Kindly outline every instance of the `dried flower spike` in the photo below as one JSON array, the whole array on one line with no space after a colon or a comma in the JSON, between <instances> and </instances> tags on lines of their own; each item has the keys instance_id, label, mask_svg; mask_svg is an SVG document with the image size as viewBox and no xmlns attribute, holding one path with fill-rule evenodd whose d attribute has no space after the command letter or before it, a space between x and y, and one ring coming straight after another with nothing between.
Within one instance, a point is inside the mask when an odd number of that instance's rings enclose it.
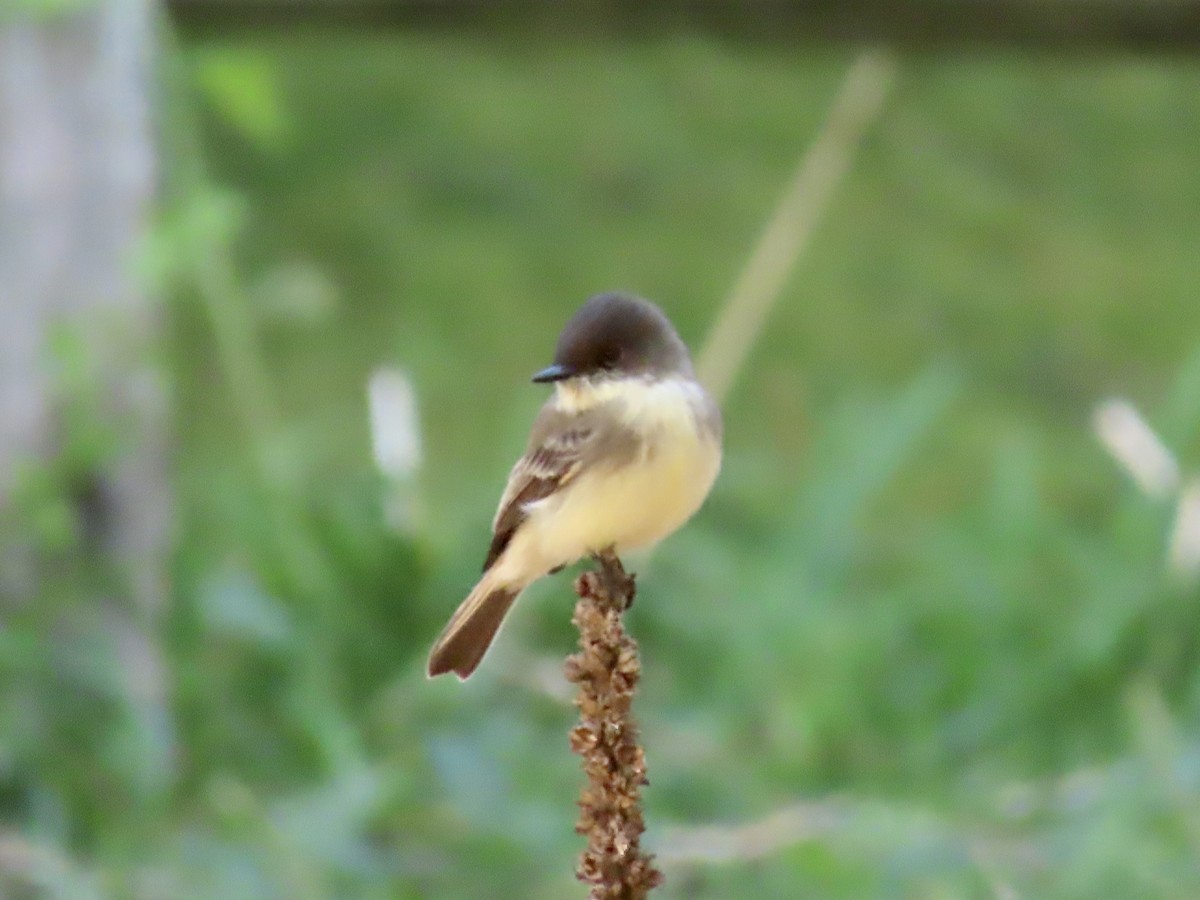
<instances>
[{"instance_id":1,"label":"dried flower spike","mask_svg":"<svg viewBox=\"0 0 1200 900\"><path fill-rule=\"evenodd\" d=\"M624 632L622 616L635 599L635 583L612 551L597 554L598 570L585 572L576 580L577 603L573 619L580 632L580 650L565 661L566 678L579 687L576 705L580 712L580 721L570 734L571 749L581 756L588 782L581 794L577 832L586 836L589 844L581 856L576 877L592 886L588 900L639 900L662 881L662 875L653 865L652 856L640 851L640 837L645 828L639 792L647 784L645 758L630 709L641 671L636 642Z\"/></svg>"}]
</instances>

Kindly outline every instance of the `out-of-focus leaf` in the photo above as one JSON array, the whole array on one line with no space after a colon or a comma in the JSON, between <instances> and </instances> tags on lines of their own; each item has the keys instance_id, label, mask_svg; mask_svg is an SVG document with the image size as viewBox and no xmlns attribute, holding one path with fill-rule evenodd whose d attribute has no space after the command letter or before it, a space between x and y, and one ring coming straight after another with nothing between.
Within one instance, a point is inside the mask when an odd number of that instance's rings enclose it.
<instances>
[{"instance_id":1,"label":"out-of-focus leaf","mask_svg":"<svg viewBox=\"0 0 1200 900\"><path fill-rule=\"evenodd\" d=\"M781 540L801 550L813 569L839 578L854 542L854 533L869 503L876 501L891 479L918 451L923 440L961 390L961 377L945 365L935 365L917 376L892 400L842 405L838 417L823 428L814 448L813 471Z\"/></svg>"},{"instance_id":2,"label":"out-of-focus leaf","mask_svg":"<svg viewBox=\"0 0 1200 900\"><path fill-rule=\"evenodd\" d=\"M196 84L216 113L261 149L276 149L286 139L289 128L278 75L270 59L249 49L222 47L204 49L196 54L195 77Z\"/></svg>"},{"instance_id":3,"label":"out-of-focus leaf","mask_svg":"<svg viewBox=\"0 0 1200 900\"><path fill-rule=\"evenodd\" d=\"M511 802L511 785L508 775L500 761L488 751L492 749L489 742L462 735L433 735L426 741L431 762L443 795L451 809L465 820L490 827L504 815L503 811Z\"/></svg>"},{"instance_id":4,"label":"out-of-focus leaf","mask_svg":"<svg viewBox=\"0 0 1200 900\"><path fill-rule=\"evenodd\" d=\"M300 851L328 865L368 875L379 868L379 859L367 836L367 825L382 800L382 782L377 773L363 768L343 771L333 780L301 795L283 799L274 806L270 817L283 836Z\"/></svg>"},{"instance_id":5,"label":"out-of-focus leaf","mask_svg":"<svg viewBox=\"0 0 1200 900\"><path fill-rule=\"evenodd\" d=\"M271 267L251 287L251 298L259 315L265 320L307 327L315 327L327 322L336 311L341 299L338 287L327 273L310 261L294 260Z\"/></svg>"},{"instance_id":6,"label":"out-of-focus leaf","mask_svg":"<svg viewBox=\"0 0 1200 900\"><path fill-rule=\"evenodd\" d=\"M1191 445L1200 429L1200 346L1198 346L1180 368L1163 405L1161 415L1157 417L1160 422L1164 439L1170 447L1178 452Z\"/></svg>"},{"instance_id":7,"label":"out-of-focus leaf","mask_svg":"<svg viewBox=\"0 0 1200 900\"><path fill-rule=\"evenodd\" d=\"M228 635L260 646L280 648L287 645L293 636L293 627L288 609L260 588L252 576L241 570L230 570L211 577L197 595L198 609L207 628L214 633Z\"/></svg>"}]
</instances>

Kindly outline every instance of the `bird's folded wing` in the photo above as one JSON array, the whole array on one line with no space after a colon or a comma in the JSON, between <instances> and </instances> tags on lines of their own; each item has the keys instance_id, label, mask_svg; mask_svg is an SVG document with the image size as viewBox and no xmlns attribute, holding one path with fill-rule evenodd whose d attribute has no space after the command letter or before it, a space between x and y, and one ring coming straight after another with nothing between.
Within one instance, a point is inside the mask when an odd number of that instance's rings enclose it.
<instances>
[{"instance_id":1,"label":"bird's folded wing","mask_svg":"<svg viewBox=\"0 0 1200 900\"><path fill-rule=\"evenodd\" d=\"M589 416L567 417L550 407L544 409L534 426L529 447L513 468L493 522L493 537L483 568L485 573L502 553L527 515L527 505L552 495L568 484L580 470L583 459L597 439L597 430Z\"/></svg>"}]
</instances>

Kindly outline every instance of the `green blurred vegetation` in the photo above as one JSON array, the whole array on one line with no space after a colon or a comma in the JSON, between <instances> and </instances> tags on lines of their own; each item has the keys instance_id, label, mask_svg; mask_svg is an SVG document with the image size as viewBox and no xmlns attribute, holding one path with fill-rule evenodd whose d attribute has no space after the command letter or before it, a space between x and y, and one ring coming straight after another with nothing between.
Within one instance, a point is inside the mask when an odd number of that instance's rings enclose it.
<instances>
[{"instance_id":1,"label":"green blurred vegetation","mask_svg":"<svg viewBox=\"0 0 1200 900\"><path fill-rule=\"evenodd\" d=\"M573 711L540 684L572 647L566 575L531 590L481 672L467 684L423 678L426 647L478 571L495 499L544 391L527 383L575 306L598 289L631 288L664 304L694 348L701 342L801 151L817 130L849 60L845 52L788 51L684 35L598 44L340 32L195 40L168 52L164 217L138 264L170 296L168 365L175 384L178 532L172 609L161 625L163 707L148 711L112 684L113 644L49 640L59 620L87 621L96 572L77 559L64 494L78 460L32 474L13 526L70 567L0 633L0 810L50 855L26 894L71 897L579 897L572 875L578 770L565 742ZM1139 495L1102 451L1088 424L1094 402L1115 391L1141 404L1188 468L1200 460L1200 170L1200 69L1191 61L1013 56L903 59L900 82L726 406L726 466L709 505L645 565L631 624L645 655L640 714L649 761L648 842L667 856L666 897L1163 897L1200 895L1200 692L1195 583L1171 578L1164 562L1173 508ZM380 364L404 366L417 389L426 460L409 492L411 523L389 529L381 507L389 486L371 463L364 384ZM758 822L802 802L813 819L805 837L736 861L672 861L681 828ZM77 431L84 461L120 442L83 416Z\"/></svg>"}]
</instances>

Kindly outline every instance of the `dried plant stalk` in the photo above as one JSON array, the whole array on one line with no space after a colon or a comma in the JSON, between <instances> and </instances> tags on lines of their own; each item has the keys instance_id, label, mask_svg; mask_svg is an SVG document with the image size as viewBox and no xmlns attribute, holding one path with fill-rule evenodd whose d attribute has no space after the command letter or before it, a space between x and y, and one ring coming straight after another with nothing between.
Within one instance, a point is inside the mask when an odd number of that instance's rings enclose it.
<instances>
[{"instance_id":1,"label":"dried plant stalk","mask_svg":"<svg viewBox=\"0 0 1200 900\"><path fill-rule=\"evenodd\" d=\"M576 702L581 719L570 735L571 749L581 756L588 781L581 794L577 832L586 836L589 842L577 869L577 878L591 885L589 900L639 900L662 881L662 875L654 866L652 856L641 852L640 837L645 828L640 795L642 786L647 784L645 757L630 710L641 671L636 642L624 631L622 616L635 597L635 583L611 550L596 556L599 569L581 574L575 585L579 598L573 619L580 632L580 650L565 661L566 678L579 687Z\"/></svg>"}]
</instances>

